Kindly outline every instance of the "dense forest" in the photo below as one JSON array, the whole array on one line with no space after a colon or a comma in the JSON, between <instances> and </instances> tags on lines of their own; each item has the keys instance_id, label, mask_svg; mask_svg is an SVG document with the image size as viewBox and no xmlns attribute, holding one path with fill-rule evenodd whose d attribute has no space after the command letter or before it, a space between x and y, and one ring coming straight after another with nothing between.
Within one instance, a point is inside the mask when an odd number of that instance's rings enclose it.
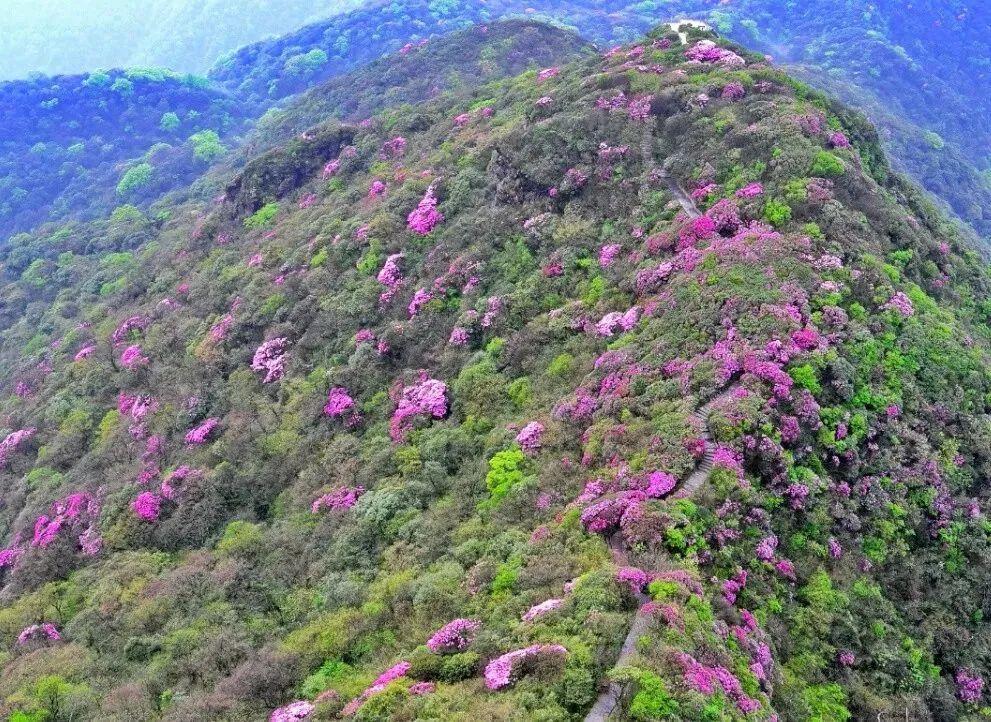
<instances>
[{"instance_id":1,"label":"dense forest","mask_svg":"<svg viewBox=\"0 0 991 722\"><path fill-rule=\"evenodd\" d=\"M685 24L594 53L580 36L538 22L475 25L406 49L292 100L243 133L255 144L201 158L207 172L153 201L121 204L99 217L56 219L0 247L0 666L0 711L15 722L67 720L600 720L851 720L916 714L925 720L978 720L987 716L988 647L991 435L991 275L963 232L888 163L878 132L864 116L788 75L762 55ZM170 77L211 110L195 107L221 143L224 93ZM164 123L159 108L132 119L152 139ZM190 116L171 106L185 135Z\"/></svg>"}]
</instances>

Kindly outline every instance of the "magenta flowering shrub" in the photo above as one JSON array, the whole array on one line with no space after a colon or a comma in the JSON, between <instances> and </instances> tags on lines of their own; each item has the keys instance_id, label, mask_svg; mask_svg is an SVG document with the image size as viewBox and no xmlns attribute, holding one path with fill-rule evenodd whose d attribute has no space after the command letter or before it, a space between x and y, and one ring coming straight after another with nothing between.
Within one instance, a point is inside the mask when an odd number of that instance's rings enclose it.
<instances>
[{"instance_id":1,"label":"magenta flowering shrub","mask_svg":"<svg viewBox=\"0 0 991 722\"><path fill-rule=\"evenodd\" d=\"M398 263L403 257L403 253L397 253L389 256L377 275L377 281L384 286L386 290L380 295L380 302L384 304L391 300L398 291L403 279Z\"/></svg>"},{"instance_id":2,"label":"magenta flowering shrub","mask_svg":"<svg viewBox=\"0 0 991 722\"><path fill-rule=\"evenodd\" d=\"M758 182L753 182L736 191L735 195L739 198L751 198L759 196L764 193L763 185Z\"/></svg>"},{"instance_id":3,"label":"magenta flowering shrub","mask_svg":"<svg viewBox=\"0 0 991 722\"><path fill-rule=\"evenodd\" d=\"M407 145L407 139L401 136L396 136L383 144L380 156L384 159L393 159L402 156L405 152Z\"/></svg>"},{"instance_id":4,"label":"magenta flowering shrub","mask_svg":"<svg viewBox=\"0 0 991 722\"><path fill-rule=\"evenodd\" d=\"M161 507L161 496L152 492L145 491L140 493L132 502L132 509L139 519L148 522L155 522L159 518Z\"/></svg>"},{"instance_id":5,"label":"magenta flowering shrub","mask_svg":"<svg viewBox=\"0 0 991 722\"><path fill-rule=\"evenodd\" d=\"M114 346L118 346L123 344L133 336L132 331L144 331L150 323L150 319L141 315L135 315L126 319L120 323L111 336L111 341Z\"/></svg>"},{"instance_id":6,"label":"magenta flowering shrub","mask_svg":"<svg viewBox=\"0 0 991 722\"><path fill-rule=\"evenodd\" d=\"M269 722L295 722L299 720L305 720L309 718L315 709L315 705L307 701L296 701L274 710L269 717Z\"/></svg>"},{"instance_id":7,"label":"magenta flowering shrub","mask_svg":"<svg viewBox=\"0 0 991 722\"><path fill-rule=\"evenodd\" d=\"M957 669L954 677L957 687L957 695L960 700L967 703L976 703L982 698L984 682L982 677L965 668Z\"/></svg>"},{"instance_id":8,"label":"magenta flowering shrub","mask_svg":"<svg viewBox=\"0 0 991 722\"><path fill-rule=\"evenodd\" d=\"M468 330L459 326L457 326L452 329L448 342L453 346L466 346L469 340L469 335Z\"/></svg>"},{"instance_id":9,"label":"magenta flowering shrub","mask_svg":"<svg viewBox=\"0 0 991 722\"><path fill-rule=\"evenodd\" d=\"M630 101L627 106L627 111L631 120L640 123L645 123L650 116L653 96L649 95L638 96Z\"/></svg>"},{"instance_id":10,"label":"magenta flowering shrub","mask_svg":"<svg viewBox=\"0 0 991 722\"><path fill-rule=\"evenodd\" d=\"M421 288L416 290L412 298L409 303L408 307L409 319L415 318L423 306L430 302L433 298L433 294L425 288Z\"/></svg>"},{"instance_id":11,"label":"magenta flowering shrub","mask_svg":"<svg viewBox=\"0 0 991 722\"><path fill-rule=\"evenodd\" d=\"M349 487L345 486L323 495L314 500L311 506L311 512L315 514L320 512L323 509L334 511L342 511L354 507L360 497L365 493L365 489L361 486Z\"/></svg>"},{"instance_id":12,"label":"magenta flowering shrub","mask_svg":"<svg viewBox=\"0 0 991 722\"><path fill-rule=\"evenodd\" d=\"M433 184L431 184L416 208L409 215L407 219L408 229L420 235L427 235L439 224L444 221L444 215L437 210L437 202Z\"/></svg>"},{"instance_id":13,"label":"magenta flowering shrub","mask_svg":"<svg viewBox=\"0 0 991 722\"><path fill-rule=\"evenodd\" d=\"M355 714L370 697L381 692L392 682L405 676L409 670L411 666L410 662L402 661L391 667L384 672L367 688L363 691L361 695L353 700L344 707L340 714L341 717L347 717Z\"/></svg>"},{"instance_id":14,"label":"magenta flowering shrub","mask_svg":"<svg viewBox=\"0 0 991 722\"><path fill-rule=\"evenodd\" d=\"M543 424L536 421L532 421L524 426L517 435L515 439L525 453L529 455L534 455L540 450L542 436L545 429Z\"/></svg>"},{"instance_id":15,"label":"magenta flowering shrub","mask_svg":"<svg viewBox=\"0 0 991 722\"><path fill-rule=\"evenodd\" d=\"M5 437L0 443L0 469L5 468L9 462L10 457L16 452L21 445L35 435L36 431L36 427L30 427L12 432Z\"/></svg>"},{"instance_id":16,"label":"magenta flowering shrub","mask_svg":"<svg viewBox=\"0 0 991 722\"><path fill-rule=\"evenodd\" d=\"M262 383L270 383L280 379L284 376L286 359L288 348L288 340L284 336L265 341L255 351L251 365L252 370L264 373Z\"/></svg>"},{"instance_id":17,"label":"magenta flowering shrub","mask_svg":"<svg viewBox=\"0 0 991 722\"><path fill-rule=\"evenodd\" d=\"M721 95L723 99L734 101L739 100L745 97L746 93L744 86L739 82L735 81L729 83L724 86Z\"/></svg>"},{"instance_id":18,"label":"magenta flowering shrub","mask_svg":"<svg viewBox=\"0 0 991 722\"><path fill-rule=\"evenodd\" d=\"M494 659L488 663L484 671L485 685L492 690L498 690L508 687L525 674L528 662L532 662L535 658L546 655L563 656L567 654L567 650L561 645L543 644L536 644L525 648L506 653Z\"/></svg>"},{"instance_id":19,"label":"magenta flowering shrub","mask_svg":"<svg viewBox=\"0 0 991 722\"><path fill-rule=\"evenodd\" d=\"M208 333L209 340L214 343L219 343L225 340L234 324L235 320L232 313L227 313L218 320L210 329Z\"/></svg>"},{"instance_id":20,"label":"magenta flowering shrub","mask_svg":"<svg viewBox=\"0 0 991 722\"><path fill-rule=\"evenodd\" d=\"M120 359L121 365L125 368L131 371L135 371L139 368L148 364L150 359L143 355L140 345L135 344L126 348L122 353Z\"/></svg>"},{"instance_id":21,"label":"magenta flowering shrub","mask_svg":"<svg viewBox=\"0 0 991 722\"><path fill-rule=\"evenodd\" d=\"M15 567L25 550L21 547L17 546L15 541L15 545L0 550L0 569Z\"/></svg>"},{"instance_id":22,"label":"magenta flowering shrub","mask_svg":"<svg viewBox=\"0 0 991 722\"><path fill-rule=\"evenodd\" d=\"M49 545L64 529L70 530L77 538L80 550L87 556L92 556L98 553L102 547L102 540L94 527L100 515L101 507L99 501L89 494L82 492L74 492L52 503L48 514L43 514L36 518L33 532L32 545L42 547ZM85 530L80 533L79 528L85 526Z\"/></svg>"},{"instance_id":23,"label":"magenta flowering shrub","mask_svg":"<svg viewBox=\"0 0 991 722\"><path fill-rule=\"evenodd\" d=\"M422 696L436 692L436 684L429 682L417 682L409 687L409 694L415 696Z\"/></svg>"},{"instance_id":24,"label":"magenta flowering shrub","mask_svg":"<svg viewBox=\"0 0 991 722\"><path fill-rule=\"evenodd\" d=\"M564 603L564 599L552 598L533 606L526 612L522 615L521 620L527 622L543 616L561 607Z\"/></svg>"},{"instance_id":25,"label":"magenta flowering shrub","mask_svg":"<svg viewBox=\"0 0 991 722\"><path fill-rule=\"evenodd\" d=\"M708 63L717 64L729 67L736 67L745 65L745 60L734 52L720 47L710 40L700 40L687 50L684 54L689 61L697 63Z\"/></svg>"},{"instance_id":26,"label":"magenta flowering shrub","mask_svg":"<svg viewBox=\"0 0 991 722\"><path fill-rule=\"evenodd\" d=\"M622 567L616 571L616 581L629 587L630 591L635 595L642 593L651 580L650 575L641 569L634 567Z\"/></svg>"},{"instance_id":27,"label":"magenta flowering shrub","mask_svg":"<svg viewBox=\"0 0 991 722\"><path fill-rule=\"evenodd\" d=\"M901 316L905 318L913 316L915 312L914 306L910 298L904 293L899 291L894 294L884 306L884 307L895 311Z\"/></svg>"},{"instance_id":28,"label":"magenta flowering shrub","mask_svg":"<svg viewBox=\"0 0 991 722\"><path fill-rule=\"evenodd\" d=\"M84 360L92 356L96 350L96 344L89 343L80 348L75 355L73 359L76 362Z\"/></svg>"},{"instance_id":29,"label":"magenta flowering shrub","mask_svg":"<svg viewBox=\"0 0 991 722\"><path fill-rule=\"evenodd\" d=\"M829 134L827 140L828 145L833 148L847 148L851 147L851 143L845 134L840 131L834 131Z\"/></svg>"},{"instance_id":30,"label":"magenta flowering shrub","mask_svg":"<svg viewBox=\"0 0 991 722\"><path fill-rule=\"evenodd\" d=\"M557 77L560 73L560 68L556 66L544 69L538 72L537 79L538 83L543 82L552 78Z\"/></svg>"},{"instance_id":31,"label":"magenta flowering shrub","mask_svg":"<svg viewBox=\"0 0 991 722\"><path fill-rule=\"evenodd\" d=\"M22 630L17 637L17 645L22 646L33 640L40 639L46 639L50 641L60 641L62 637L55 625L49 622L42 622L44 623L30 625Z\"/></svg>"},{"instance_id":32,"label":"magenta flowering shrub","mask_svg":"<svg viewBox=\"0 0 991 722\"><path fill-rule=\"evenodd\" d=\"M328 393L328 398L323 410L325 415L338 419L342 419L347 418L348 425L352 426L361 422L361 416L357 413L355 401L351 396L346 388L340 387L332 387Z\"/></svg>"},{"instance_id":33,"label":"magenta flowering shrub","mask_svg":"<svg viewBox=\"0 0 991 722\"><path fill-rule=\"evenodd\" d=\"M190 430L185 436L185 443L189 445L201 445L205 443L219 424L220 420L216 418L208 418L196 427Z\"/></svg>"},{"instance_id":34,"label":"magenta flowering shrub","mask_svg":"<svg viewBox=\"0 0 991 722\"><path fill-rule=\"evenodd\" d=\"M420 372L420 377L417 383L403 387L396 402L396 407L390 422L390 436L395 441L402 441L411 428L415 417L427 415L439 419L445 417L447 413L447 385L441 381L427 377L426 372Z\"/></svg>"},{"instance_id":35,"label":"magenta flowering shrub","mask_svg":"<svg viewBox=\"0 0 991 722\"><path fill-rule=\"evenodd\" d=\"M599 258L599 263L601 267L608 267L612 265L616 258L620 253L622 249L621 244L607 244L600 249Z\"/></svg>"},{"instance_id":36,"label":"magenta flowering shrub","mask_svg":"<svg viewBox=\"0 0 991 722\"><path fill-rule=\"evenodd\" d=\"M681 652L677 657L677 661L683 669L683 681L688 688L707 696L711 696L717 692L717 685L731 699L736 703L741 712L748 714L756 711L762 708L760 702L746 695L738 678L725 668L720 666L712 667L700 663L690 655Z\"/></svg>"},{"instance_id":37,"label":"magenta flowering shrub","mask_svg":"<svg viewBox=\"0 0 991 722\"><path fill-rule=\"evenodd\" d=\"M437 631L427 640L426 645L430 650L436 653L453 653L463 651L469 647L474 640L481 626L481 621L473 619L460 618L453 620Z\"/></svg>"}]
</instances>

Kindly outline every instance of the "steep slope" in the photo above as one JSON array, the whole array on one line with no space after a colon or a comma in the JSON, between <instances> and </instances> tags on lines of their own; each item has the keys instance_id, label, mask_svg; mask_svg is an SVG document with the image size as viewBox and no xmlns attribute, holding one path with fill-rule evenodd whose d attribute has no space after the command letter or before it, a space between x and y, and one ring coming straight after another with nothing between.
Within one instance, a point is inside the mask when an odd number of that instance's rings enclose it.
<instances>
[{"instance_id":1,"label":"steep slope","mask_svg":"<svg viewBox=\"0 0 991 722\"><path fill-rule=\"evenodd\" d=\"M163 209L155 223L133 215L71 227L72 252L5 275L0 363L5 369L0 484L6 548L0 551L0 705L15 718L156 719L582 719L610 693L632 719L867 719L911 709L932 720L978 718L987 673L988 475L991 334L987 271L919 192L890 173L872 126L743 50L660 32L638 44L382 113L360 124L323 124L249 162L217 199Z\"/></svg>"},{"instance_id":2,"label":"steep slope","mask_svg":"<svg viewBox=\"0 0 991 722\"><path fill-rule=\"evenodd\" d=\"M389 55L343 75L326 81L287 101L283 108L272 109L261 118L241 149L241 155L251 156L261 150L286 141L320 122L333 118L356 123L384 109L420 103L448 91L462 92L500 78L519 74L528 69L540 69L572 60L592 52L592 46L574 33L541 23L523 20L508 20L473 27L438 38L427 44Z\"/></svg>"},{"instance_id":3,"label":"steep slope","mask_svg":"<svg viewBox=\"0 0 991 722\"><path fill-rule=\"evenodd\" d=\"M778 0L679 0L672 2L516 0L491 0L485 4L456 0L416 2L372 4L282 37L255 43L227 57L210 74L261 110L275 101L386 52L476 22L517 15L548 20L574 28L585 37L600 43L626 42L660 21L689 17L706 19L722 34L794 64L801 78L863 109L884 130L886 145L900 167L944 200L985 239L991 238L991 111L986 90L991 80L991 15L928 0L884 0L867 5L819 0L797 4ZM300 63L307 53L314 53L320 63Z\"/></svg>"},{"instance_id":4,"label":"steep slope","mask_svg":"<svg viewBox=\"0 0 991 722\"><path fill-rule=\"evenodd\" d=\"M820 0L795 4L753 0L743 0L711 9L712 3L684 3L681 9L708 17L722 32L800 69L802 78L863 109L887 134L892 155L926 188L947 200L953 209L986 237L991 237L991 109L986 89L991 86L991 17L985 12L934 0L883 0L864 6Z\"/></svg>"},{"instance_id":5,"label":"steep slope","mask_svg":"<svg viewBox=\"0 0 991 722\"><path fill-rule=\"evenodd\" d=\"M68 221L105 216L120 206L134 206L143 211L166 193L179 192L218 160L226 162L218 172L228 172L262 150L288 141L318 120L338 115L356 121L389 107L426 100L448 89L466 89L528 69L559 63L589 51L589 46L573 33L526 21L509 21L445 36L406 55L395 54L321 84L279 110L272 110L255 123L246 107L221 87L202 78L139 69L0 84L0 188L6 191L0 210L0 239L48 222L47 235L61 236ZM13 261L21 269L39 258L54 258L64 247L64 239L45 238L42 248L23 237L12 244L20 248ZM213 176L196 186L200 194L213 192Z\"/></svg>"}]
</instances>

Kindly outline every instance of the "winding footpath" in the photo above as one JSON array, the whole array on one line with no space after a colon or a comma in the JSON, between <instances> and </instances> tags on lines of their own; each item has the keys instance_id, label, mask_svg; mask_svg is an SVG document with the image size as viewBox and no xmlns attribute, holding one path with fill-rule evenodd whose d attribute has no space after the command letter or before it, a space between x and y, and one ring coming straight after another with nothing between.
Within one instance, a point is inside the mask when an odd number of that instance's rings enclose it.
<instances>
[{"instance_id":1,"label":"winding footpath","mask_svg":"<svg viewBox=\"0 0 991 722\"><path fill-rule=\"evenodd\" d=\"M713 465L715 450L708 424L708 417L713 407L735 391L736 385L731 385L703 404L692 413L692 417L699 423L702 438L705 442L705 452L693 471L681 484L675 495L681 497L694 496L708 478ZM651 620L639 610L651 600L648 595L641 591L634 594L639 607L613 667L624 665L633 655L639 641L648 631ZM620 702L623 690L619 683L612 682L601 693L585 718L585 722L606 722ZM668 190L690 218L699 218L702 214L692 199L669 174L665 168L661 168L659 174ZM629 554L620 534L612 533L608 540L614 563L618 567L631 566ZM654 140L653 133L654 119L650 118L642 137L640 149L645 168L651 166L654 156Z\"/></svg>"},{"instance_id":2,"label":"winding footpath","mask_svg":"<svg viewBox=\"0 0 991 722\"><path fill-rule=\"evenodd\" d=\"M705 443L705 452L694 470L681 484L674 496L687 497L695 495L707 479L712 468L715 449L708 423L708 418L713 407L730 396L737 388L735 384L726 388L694 411L691 416L699 421L701 426L701 436ZM648 632L650 619L639 610L651 599L643 591L635 594L638 605L638 609L613 667L623 666L633 655L639 641ZM606 722L618 705L623 691L622 685L617 682L612 682L600 694L595 703L585 717L585 722ZM615 565L620 567L631 566L629 554L620 534L616 532L609 537L608 542Z\"/></svg>"}]
</instances>

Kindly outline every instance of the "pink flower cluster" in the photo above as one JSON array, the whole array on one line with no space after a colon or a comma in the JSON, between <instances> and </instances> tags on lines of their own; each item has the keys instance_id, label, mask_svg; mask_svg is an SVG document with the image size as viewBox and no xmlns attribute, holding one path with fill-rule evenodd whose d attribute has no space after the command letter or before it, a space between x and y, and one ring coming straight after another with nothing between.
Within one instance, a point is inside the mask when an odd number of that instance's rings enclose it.
<instances>
[{"instance_id":1,"label":"pink flower cluster","mask_svg":"<svg viewBox=\"0 0 991 722\"><path fill-rule=\"evenodd\" d=\"M5 468L11 455L16 452L20 445L32 437L36 432L36 427L31 427L15 431L7 435L0 443L0 469Z\"/></svg>"},{"instance_id":2,"label":"pink flower cluster","mask_svg":"<svg viewBox=\"0 0 991 722\"><path fill-rule=\"evenodd\" d=\"M516 441L527 455L534 455L541 449L541 439L545 428L543 424L534 420L523 427L516 437Z\"/></svg>"},{"instance_id":3,"label":"pink flower cluster","mask_svg":"<svg viewBox=\"0 0 991 722\"><path fill-rule=\"evenodd\" d=\"M616 581L622 584L626 584L634 595L642 593L651 580L650 575L641 569L634 567L622 567L616 571Z\"/></svg>"},{"instance_id":4,"label":"pink flower cluster","mask_svg":"<svg viewBox=\"0 0 991 722\"><path fill-rule=\"evenodd\" d=\"M447 413L447 385L439 380L429 378L421 370L419 381L412 385L404 387L400 393L396 408L390 421L390 436L395 441L403 440L411 427L413 418L422 415L429 415L435 418L443 418Z\"/></svg>"},{"instance_id":5,"label":"pink flower cluster","mask_svg":"<svg viewBox=\"0 0 991 722\"><path fill-rule=\"evenodd\" d=\"M538 644L507 653L490 661L485 668L484 675L486 686L492 690L502 689L510 685L525 672L526 663L544 655L564 655L568 652L562 645Z\"/></svg>"},{"instance_id":6,"label":"pink flower cluster","mask_svg":"<svg viewBox=\"0 0 991 722\"><path fill-rule=\"evenodd\" d=\"M645 123L650 116L651 106L654 97L650 95L644 95L637 97L630 101L627 107L627 111L631 120L641 123Z\"/></svg>"},{"instance_id":7,"label":"pink flower cluster","mask_svg":"<svg viewBox=\"0 0 991 722\"><path fill-rule=\"evenodd\" d=\"M409 319L415 318L423 306L430 302L433 298L433 294L425 288L421 288L416 290L412 298L409 303L408 307Z\"/></svg>"},{"instance_id":8,"label":"pink flower cluster","mask_svg":"<svg viewBox=\"0 0 991 722\"><path fill-rule=\"evenodd\" d=\"M17 645L23 645L34 639L44 637L51 641L61 641L61 636L54 624L45 621L44 623L31 625L22 630L18 636L17 641Z\"/></svg>"},{"instance_id":9,"label":"pink flower cluster","mask_svg":"<svg viewBox=\"0 0 991 722\"><path fill-rule=\"evenodd\" d=\"M452 329L448 342L454 346L463 346L467 345L469 338L469 333L464 327L457 326Z\"/></svg>"},{"instance_id":10,"label":"pink flower cluster","mask_svg":"<svg viewBox=\"0 0 991 722\"><path fill-rule=\"evenodd\" d=\"M459 652L467 649L474 640L481 625L481 621L472 619L460 618L453 620L437 631L426 641L426 646L435 653L442 653Z\"/></svg>"},{"instance_id":11,"label":"pink flower cluster","mask_svg":"<svg viewBox=\"0 0 991 722\"><path fill-rule=\"evenodd\" d=\"M611 266L623 248L620 244L607 244L601 248L598 259L600 266L604 268Z\"/></svg>"},{"instance_id":12,"label":"pink flower cluster","mask_svg":"<svg viewBox=\"0 0 991 722\"><path fill-rule=\"evenodd\" d=\"M126 348L121 355L120 361L123 367L131 371L135 371L136 369L149 363L149 359L143 355L140 345L135 344Z\"/></svg>"},{"instance_id":13,"label":"pink flower cluster","mask_svg":"<svg viewBox=\"0 0 991 722\"><path fill-rule=\"evenodd\" d=\"M604 337L611 337L618 329L625 332L630 330L635 326L639 319L641 311L640 306L634 306L624 312L611 312L605 315L600 321L595 324L595 330L597 335Z\"/></svg>"},{"instance_id":14,"label":"pink flower cluster","mask_svg":"<svg viewBox=\"0 0 991 722\"><path fill-rule=\"evenodd\" d=\"M884 306L884 308L894 310L905 318L913 316L915 311L914 306L910 298L905 293L898 291L891 298Z\"/></svg>"},{"instance_id":15,"label":"pink flower cluster","mask_svg":"<svg viewBox=\"0 0 991 722\"><path fill-rule=\"evenodd\" d=\"M407 140L401 136L397 136L384 143L381 152L381 156L386 159L391 158L396 158L400 156L405 152L407 145Z\"/></svg>"},{"instance_id":16,"label":"pink flower cluster","mask_svg":"<svg viewBox=\"0 0 991 722\"><path fill-rule=\"evenodd\" d=\"M960 700L967 703L975 703L979 701L983 694L983 690L984 682L981 676L965 668L961 668L956 671L954 678L957 686L957 695Z\"/></svg>"},{"instance_id":17,"label":"pink flower cluster","mask_svg":"<svg viewBox=\"0 0 991 722\"><path fill-rule=\"evenodd\" d=\"M212 343L219 343L226 339L234 323L234 319L233 314L227 313L218 320L210 329L208 333L208 337Z\"/></svg>"},{"instance_id":18,"label":"pink flower cluster","mask_svg":"<svg viewBox=\"0 0 991 722\"><path fill-rule=\"evenodd\" d=\"M277 709L272 712L269 718L269 722L294 722L307 719L315 709L315 705L305 700L299 700L291 703Z\"/></svg>"},{"instance_id":19,"label":"pink flower cluster","mask_svg":"<svg viewBox=\"0 0 991 722\"><path fill-rule=\"evenodd\" d=\"M255 351L251 365L251 369L264 373L263 383L271 383L282 378L285 371L286 356L288 348L288 339L284 337L278 337L263 342Z\"/></svg>"},{"instance_id":20,"label":"pink flower cluster","mask_svg":"<svg viewBox=\"0 0 991 722\"><path fill-rule=\"evenodd\" d=\"M702 664L689 655L681 652L676 659L682 667L686 686L695 691L708 696L715 693L717 684L721 687L725 694L733 700L741 711L745 713L750 713L759 709L761 705L758 701L746 695L739 680L728 670L722 666L710 667Z\"/></svg>"},{"instance_id":21,"label":"pink flower cluster","mask_svg":"<svg viewBox=\"0 0 991 722\"><path fill-rule=\"evenodd\" d=\"M361 418L355 409L355 402L346 388L340 387L333 387L328 394L328 398L323 410L325 415L335 418L342 418L348 415L348 423L351 425L359 423Z\"/></svg>"},{"instance_id":22,"label":"pink flower cluster","mask_svg":"<svg viewBox=\"0 0 991 722\"><path fill-rule=\"evenodd\" d=\"M208 418L196 427L189 431L185 436L185 443L189 445L202 445L208 440L211 434L221 421L217 418Z\"/></svg>"},{"instance_id":23,"label":"pink flower cluster","mask_svg":"<svg viewBox=\"0 0 991 722\"><path fill-rule=\"evenodd\" d=\"M347 717L355 714L370 697L382 691L392 682L406 675L412 665L408 662L402 661L391 667L380 675L369 687L364 690L360 696L348 703L340 713L340 717Z\"/></svg>"},{"instance_id":24,"label":"pink flower cluster","mask_svg":"<svg viewBox=\"0 0 991 722\"><path fill-rule=\"evenodd\" d=\"M724 99L732 101L736 101L745 97L746 92L744 86L739 82L734 81L729 83L723 87L721 96Z\"/></svg>"},{"instance_id":25,"label":"pink flower cluster","mask_svg":"<svg viewBox=\"0 0 991 722\"><path fill-rule=\"evenodd\" d=\"M762 195L764 191L762 184L758 182L753 182L736 191L735 195L739 198L753 198Z\"/></svg>"},{"instance_id":26,"label":"pink flower cluster","mask_svg":"<svg viewBox=\"0 0 991 722\"><path fill-rule=\"evenodd\" d=\"M76 362L81 361L93 355L96 350L96 344L90 343L83 346L75 355L73 360Z\"/></svg>"},{"instance_id":27,"label":"pink flower cluster","mask_svg":"<svg viewBox=\"0 0 991 722\"><path fill-rule=\"evenodd\" d=\"M354 507L358 500L365 492L364 487L360 486L351 487L345 486L323 495L314 500L311 506L311 512L315 514L322 509L326 509L335 511L346 510Z\"/></svg>"},{"instance_id":28,"label":"pink flower cluster","mask_svg":"<svg viewBox=\"0 0 991 722\"><path fill-rule=\"evenodd\" d=\"M153 522L157 520L160 514L161 500L160 495L146 491L139 494L133 501L131 506L135 514L142 520L148 522Z\"/></svg>"},{"instance_id":29,"label":"pink flower cluster","mask_svg":"<svg viewBox=\"0 0 991 722\"><path fill-rule=\"evenodd\" d=\"M114 346L120 345L126 341L134 330L143 330L149 325L150 320L144 316L140 315L136 315L128 318L121 322L112 334L111 339Z\"/></svg>"},{"instance_id":30,"label":"pink flower cluster","mask_svg":"<svg viewBox=\"0 0 991 722\"><path fill-rule=\"evenodd\" d=\"M427 235L439 224L444 220L443 214L437 210L437 199L435 195L433 183L431 184L416 208L407 217L408 229L420 235Z\"/></svg>"},{"instance_id":31,"label":"pink flower cluster","mask_svg":"<svg viewBox=\"0 0 991 722\"><path fill-rule=\"evenodd\" d=\"M561 607L564 603L564 599L552 598L533 606L526 612L522 616L522 621L526 622L531 621Z\"/></svg>"},{"instance_id":32,"label":"pink flower cluster","mask_svg":"<svg viewBox=\"0 0 991 722\"><path fill-rule=\"evenodd\" d=\"M51 517L44 513L34 521L34 536L30 542L35 546L45 547L52 543L63 528L75 526L77 528L88 521L90 525L79 536L78 541L83 553L89 556L99 553L103 543L96 531L95 524L100 515L100 503L93 497L86 493L77 491L53 503L50 509Z\"/></svg>"},{"instance_id":33,"label":"pink flower cluster","mask_svg":"<svg viewBox=\"0 0 991 722\"><path fill-rule=\"evenodd\" d=\"M8 567L14 567L23 553L24 549L18 546L16 538L14 545L0 550L0 569Z\"/></svg>"},{"instance_id":34,"label":"pink flower cluster","mask_svg":"<svg viewBox=\"0 0 991 722\"><path fill-rule=\"evenodd\" d=\"M744 59L734 52L720 47L710 40L700 40L683 54L691 62L717 64L732 67L745 65Z\"/></svg>"},{"instance_id":35,"label":"pink flower cluster","mask_svg":"<svg viewBox=\"0 0 991 722\"><path fill-rule=\"evenodd\" d=\"M399 268L399 260L403 258L403 253L397 253L389 256L377 275L377 281L387 288L380 296L380 302L384 304L391 300L395 295L403 281L402 274Z\"/></svg>"}]
</instances>

